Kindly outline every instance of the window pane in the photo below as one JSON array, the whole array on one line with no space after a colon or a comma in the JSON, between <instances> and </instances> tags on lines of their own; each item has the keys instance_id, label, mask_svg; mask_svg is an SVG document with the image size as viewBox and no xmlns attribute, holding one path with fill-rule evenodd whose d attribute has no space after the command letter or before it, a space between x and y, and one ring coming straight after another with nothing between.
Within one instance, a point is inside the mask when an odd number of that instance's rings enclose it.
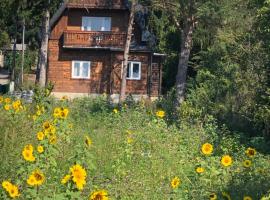
<instances>
[{"instance_id":1,"label":"window pane","mask_svg":"<svg viewBox=\"0 0 270 200\"><path fill-rule=\"evenodd\" d=\"M84 78L88 78L89 76L89 63L85 62L83 63L82 74L83 79Z\"/></svg>"},{"instance_id":2,"label":"window pane","mask_svg":"<svg viewBox=\"0 0 270 200\"><path fill-rule=\"evenodd\" d=\"M82 24L83 30L90 31L91 29L91 24L90 17L83 17L82 20Z\"/></svg>"},{"instance_id":3,"label":"window pane","mask_svg":"<svg viewBox=\"0 0 270 200\"><path fill-rule=\"evenodd\" d=\"M131 78L131 70L130 63L128 63L127 70L127 78Z\"/></svg>"},{"instance_id":4,"label":"window pane","mask_svg":"<svg viewBox=\"0 0 270 200\"><path fill-rule=\"evenodd\" d=\"M79 77L80 75L80 63L79 62L75 62L74 65L74 70L73 68L74 71L73 72L75 77Z\"/></svg>"},{"instance_id":5,"label":"window pane","mask_svg":"<svg viewBox=\"0 0 270 200\"><path fill-rule=\"evenodd\" d=\"M133 71L132 78L136 78L136 79L140 78L140 65L138 63L134 63L133 66Z\"/></svg>"},{"instance_id":6,"label":"window pane","mask_svg":"<svg viewBox=\"0 0 270 200\"><path fill-rule=\"evenodd\" d=\"M109 17L83 17L82 20L82 24L83 30L92 31L110 31L111 29L111 18Z\"/></svg>"}]
</instances>

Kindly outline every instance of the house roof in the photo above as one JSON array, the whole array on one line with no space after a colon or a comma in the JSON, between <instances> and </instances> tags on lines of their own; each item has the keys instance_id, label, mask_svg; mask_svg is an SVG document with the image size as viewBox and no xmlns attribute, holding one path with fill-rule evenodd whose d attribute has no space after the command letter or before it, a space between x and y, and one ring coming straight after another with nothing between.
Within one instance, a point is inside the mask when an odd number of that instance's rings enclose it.
<instances>
[{"instance_id":1,"label":"house roof","mask_svg":"<svg viewBox=\"0 0 270 200\"><path fill-rule=\"evenodd\" d=\"M124 10L128 9L128 5L126 0L65 0L60 7L52 17L50 21L50 28L52 28L56 22L61 16L66 9L73 8L82 8L89 9L93 8L98 9L117 9Z\"/></svg>"}]
</instances>

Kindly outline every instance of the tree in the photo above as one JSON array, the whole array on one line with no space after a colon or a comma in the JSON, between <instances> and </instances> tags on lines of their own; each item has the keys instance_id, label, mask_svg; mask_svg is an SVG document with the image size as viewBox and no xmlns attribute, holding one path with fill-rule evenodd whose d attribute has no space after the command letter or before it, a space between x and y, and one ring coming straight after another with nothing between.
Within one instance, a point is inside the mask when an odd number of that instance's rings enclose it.
<instances>
[{"instance_id":1,"label":"tree","mask_svg":"<svg viewBox=\"0 0 270 200\"><path fill-rule=\"evenodd\" d=\"M151 6L160 11L165 12L171 23L176 29L180 39L178 57L178 63L176 79L175 84L176 90L176 94L177 98L175 102L177 106L181 104L184 100L185 96L187 77L188 65L190 58L194 36L194 32L196 28L199 23L208 23L209 19L212 19L211 15L211 11L217 7L218 1L208 0L209 1L201 0L169 0L165 1L161 0L152 1Z\"/></svg>"},{"instance_id":2,"label":"tree","mask_svg":"<svg viewBox=\"0 0 270 200\"><path fill-rule=\"evenodd\" d=\"M124 57L122 75L121 85L119 101L122 102L125 100L126 94L126 82L127 70L129 53L131 41L132 36L133 26L135 16L135 12L136 0L132 0L131 5L130 14L129 18L127 34L125 46L124 51Z\"/></svg>"}]
</instances>

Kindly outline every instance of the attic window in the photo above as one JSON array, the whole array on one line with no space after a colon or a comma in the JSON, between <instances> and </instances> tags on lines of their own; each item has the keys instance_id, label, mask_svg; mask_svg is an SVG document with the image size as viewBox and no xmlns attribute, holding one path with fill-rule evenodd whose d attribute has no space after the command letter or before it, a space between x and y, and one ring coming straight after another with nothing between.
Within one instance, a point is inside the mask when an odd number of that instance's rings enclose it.
<instances>
[{"instance_id":1,"label":"attic window","mask_svg":"<svg viewBox=\"0 0 270 200\"><path fill-rule=\"evenodd\" d=\"M111 18L109 17L82 17L82 30L85 31L111 31Z\"/></svg>"}]
</instances>

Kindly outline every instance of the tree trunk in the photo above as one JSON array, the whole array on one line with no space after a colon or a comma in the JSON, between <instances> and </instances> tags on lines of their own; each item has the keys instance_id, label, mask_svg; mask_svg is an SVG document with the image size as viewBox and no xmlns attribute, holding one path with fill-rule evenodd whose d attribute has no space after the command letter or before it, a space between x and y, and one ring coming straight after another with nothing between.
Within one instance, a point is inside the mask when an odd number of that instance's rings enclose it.
<instances>
[{"instance_id":1,"label":"tree trunk","mask_svg":"<svg viewBox=\"0 0 270 200\"><path fill-rule=\"evenodd\" d=\"M135 0L132 0L132 4L130 14L128 25L128 28L126 42L124 52L124 56L123 67L122 74L121 87L119 101L122 102L125 100L126 96L126 81L127 71L128 61L130 46L132 35L133 26L135 14L135 7L136 3Z\"/></svg>"},{"instance_id":2,"label":"tree trunk","mask_svg":"<svg viewBox=\"0 0 270 200\"><path fill-rule=\"evenodd\" d=\"M192 38L194 27L195 26L191 23L187 22L184 27L181 34L181 49L179 55L178 70L176 78L176 96L177 94L176 105L178 106L183 102L185 97L186 83L187 77L188 63L192 46Z\"/></svg>"},{"instance_id":3,"label":"tree trunk","mask_svg":"<svg viewBox=\"0 0 270 200\"><path fill-rule=\"evenodd\" d=\"M45 87L46 83L47 66L48 52L48 47L49 31L49 27L50 13L48 7L47 9L44 16L42 26L42 34L41 43L40 54L39 67L38 65L39 73L39 84L41 87Z\"/></svg>"}]
</instances>

